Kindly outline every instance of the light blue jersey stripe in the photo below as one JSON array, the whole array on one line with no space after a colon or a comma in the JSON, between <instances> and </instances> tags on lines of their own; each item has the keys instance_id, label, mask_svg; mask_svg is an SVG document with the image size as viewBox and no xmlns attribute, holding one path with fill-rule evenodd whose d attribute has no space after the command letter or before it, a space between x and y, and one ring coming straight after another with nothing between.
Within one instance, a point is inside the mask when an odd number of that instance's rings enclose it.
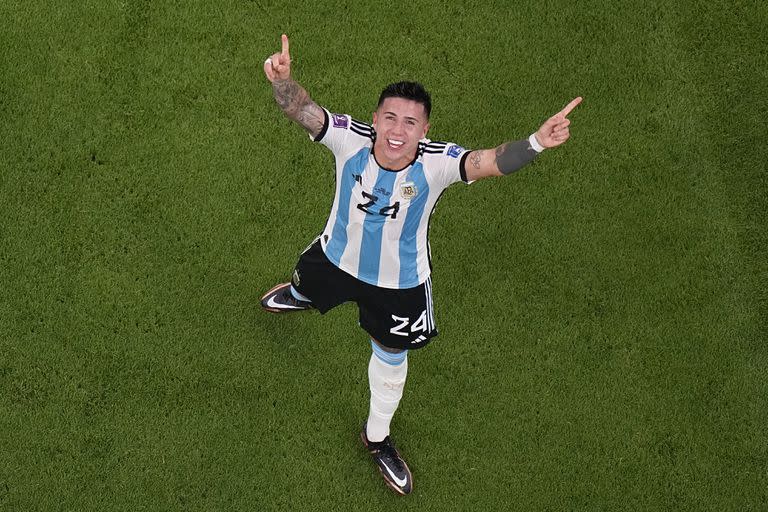
<instances>
[{"instance_id":1,"label":"light blue jersey stripe","mask_svg":"<svg viewBox=\"0 0 768 512\"><path fill-rule=\"evenodd\" d=\"M417 248L418 232L429 194L429 188L421 162L416 162L409 172L408 180L414 183L417 193L411 202L407 210L407 214L401 234L399 245L399 255L400 263L399 288L409 288L417 286L419 282L417 263L418 252Z\"/></svg>"},{"instance_id":2,"label":"light blue jersey stripe","mask_svg":"<svg viewBox=\"0 0 768 512\"><path fill-rule=\"evenodd\" d=\"M388 216L378 213L389 205L394 183L397 177L397 172L390 172L379 169L375 185L372 194L378 199L373 205L367 208L368 212L365 216L360 251L360 257L358 271L358 278L372 284L378 283L383 235L383 229Z\"/></svg>"},{"instance_id":3,"label":"light blue jersey stripe","mask_svg":"<svg viewBox=\"0 0 768 512\"><path fill-rule=\"evenodd\" d=\"M333 227L331 238L325 249L325 253L329 260L338 267L348 242L347 229L349 221L349 209L352 192L356 182L355 177L355 173L361 173L365 167L370 153L370 148L364 147L353 156L345 163L341 176L340 193L336 217Z\"/></svg>"}]
</instances>

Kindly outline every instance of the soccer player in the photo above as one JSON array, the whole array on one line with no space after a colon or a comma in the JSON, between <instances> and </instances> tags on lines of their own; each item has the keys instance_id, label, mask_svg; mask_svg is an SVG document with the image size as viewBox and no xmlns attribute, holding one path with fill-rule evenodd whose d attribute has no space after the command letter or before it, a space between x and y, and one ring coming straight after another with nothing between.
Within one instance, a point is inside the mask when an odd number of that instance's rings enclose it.
<instances>
[{"instance_id":1,"label":"soccer player","mask_svg":"<svg viewBox=\"0 0 768 512\"><path fill-rule=\"evenodd\" d=\"M264 62L264 72L271 83L275 99L285 115L303 127L312 139L331 149L336 159L336 186L333 206L322 234L301 254L290 282L279 284L262 296L262 308L275 314L314 308L323 313L344 302L358 303L359 325L369 334L372 353L368 368L370 395L369 415L362 429L361 440L372 456L388 486L401 495L413 491L413 475L391 440L389 426L402 396L407 373L408 351L423 347L438 333L433 310L429 245L427 238L429 218L443 190L458 181L469 183L487 177L508 175L530 162L545 149L561 145L569 138L569 114L582 100L578 96L526 139L507 142L493 149L467 150L457 144L427 140L431 107L430 95L418 82L398 82L383 89L371 125L320 107L299 84L292 80L288 37L282 34L282 49Z\"/></svg>"}]
</instances>

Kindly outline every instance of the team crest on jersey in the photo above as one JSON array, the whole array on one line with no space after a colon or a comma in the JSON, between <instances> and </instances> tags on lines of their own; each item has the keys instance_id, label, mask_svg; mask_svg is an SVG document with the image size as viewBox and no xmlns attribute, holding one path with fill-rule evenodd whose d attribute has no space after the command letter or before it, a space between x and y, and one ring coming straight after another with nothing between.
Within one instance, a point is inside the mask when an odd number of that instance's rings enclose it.
<instances>
[{"instance_id":1,"label":"team crest on jersey","mask_svg":"<svg viewBox=\"0 0 768 512\"><path fill-rule=\"evenodd\" d=\"M402 182L400 189L401 195L405 200L409 200L413 198L418 193L417 188L413 182Z\"/></svg>"},{"instance_id":2,"label":"team crest on jersey","mask_svg":"<svg viewBox=\"0 0 768 512\"><path fill-rule=\"evenodd\" d=\"M347 128L348 126L348 120L346 116L337 114L333 114L332 116L333 122L333 126L337 128Z\"/></svg>"},{"instance_id":3,"label":"team crest on jersey","mask_svg":"<svg viewBox=\"0 0 768 512\"><path fill-rule=\"evenodd\" d=\"M447 149L447 154L448 156L453 158L457 158L462 151L465 149L460 146L456 145L452 145Z\"/></svg>"}]
</instances>

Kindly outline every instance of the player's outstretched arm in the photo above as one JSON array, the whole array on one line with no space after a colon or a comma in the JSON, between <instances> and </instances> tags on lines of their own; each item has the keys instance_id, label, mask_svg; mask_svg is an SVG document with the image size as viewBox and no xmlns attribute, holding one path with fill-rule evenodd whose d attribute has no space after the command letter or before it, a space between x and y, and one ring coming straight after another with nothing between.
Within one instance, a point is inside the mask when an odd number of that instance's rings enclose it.
<instances>
[{"instance_id":1,"label":"player's outstretched arm","mask_svg":"<svg viewBox=\"0 0 768 512\"><path fill-rule=\"evenodd\" d=\"M468 181L472 181L486 177L506 175L519 169L533 160L542 150L562 145L570 136L569 130L570 120L566 118L574 108L583 100L578 96L559 112L545 121L539 129L526 140L507 142L493 149L476 150L469 153L465 165L465 169Z\"/></svg>"},{"instance_id":2,"label":"player's outstretched arm","mask_svg":"<svg viewBox=\"0 0 768 512\"><path fill-rule=\"evenodd\" d=\"M280 52L274 54L264 62L264 71L273 88L273 93L276 101L287 117L298 123L307 130L312 137L316 137L322 130L325 116L322 108L313 101L305 89L291 78L290 69L290 58L288 38L284 33L281 38L282 48Z\"/></svg>"}]
</instances>

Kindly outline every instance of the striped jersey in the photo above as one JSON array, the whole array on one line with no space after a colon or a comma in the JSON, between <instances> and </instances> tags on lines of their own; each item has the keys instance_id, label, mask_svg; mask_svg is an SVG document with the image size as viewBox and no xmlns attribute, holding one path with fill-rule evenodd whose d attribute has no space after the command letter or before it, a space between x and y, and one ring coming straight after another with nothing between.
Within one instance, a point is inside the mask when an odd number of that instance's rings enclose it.
<instances>
[{"instance_id":1,"label":"striped jersey","mask_svg":"<svg viewBox=\"0 0 768 512\"><path fill-rule=\"evenodd\" d=\"M321 237L321 245L328 259L339 268L360 280L375 286L393 289L413 288L426 281L431 271L428 231L430 217L441 194L451 183L467 181L462 162L469 151L455 144L422 139L419 143L416 158L407 168L397 171L380 168L372 153L375 137L374 127L341 114L333 114L326 110L324 128L315 139L333 151L336 162L336 185L333 206Z\"/></svg>"}]
</instances>

